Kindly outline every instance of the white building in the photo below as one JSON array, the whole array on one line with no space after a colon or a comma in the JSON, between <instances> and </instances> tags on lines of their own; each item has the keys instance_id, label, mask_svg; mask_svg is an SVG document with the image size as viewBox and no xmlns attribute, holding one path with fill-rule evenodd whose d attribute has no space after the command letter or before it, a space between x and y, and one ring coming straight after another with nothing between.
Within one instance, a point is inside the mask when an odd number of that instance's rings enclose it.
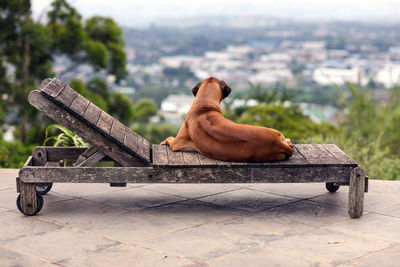
<instances>
[{"instance_id":1,"label":"white building","mask_svg":"<svg viewBox=\"0 0 400 267\"><path fill-rule=\"evenodd\" d=\"M191 68L195 68L199 66L204 63L204 59L203 57L189 56L184 55L180 55L176 56L160 57L159 62L162 66L167 67L174 68L178 68L183 65Z\"/></svg>"},{"instance_id":2,"label":"white building","mask_svg":"<svg viewBox=\"0 0 400 267\"><path fill-rule=\"evenodd\" d=\"M161 110L165 113L176 113L181 115L186 114L189 110L194 99L195 98L191 95L181 94L172 94L162 101L161 106Z\"/></svg>"},{"instance_id":3,"label":"white building","mask_svg":"<svg viewBox=\"0 0 400 267\"><path fill-rule=\"evenodd\" d=\"M375 77L375 81L382 83L385 87L389 88L395 85L400 84L400 65L388 64L378 71Z\"/></svg>"},{"instance_id":4,"label":"white building","mask_svg":"<svg viewBox=\"0 0 400 267\"><path fill-rule=\"evenodd\" d=\"M316 68L313 73L313 80L319 84L324 85L341 85L347 82L366 84L366 80L362 76L362 72L360 68L345 69L329 68Z\"/></svg>"}]
</instances>

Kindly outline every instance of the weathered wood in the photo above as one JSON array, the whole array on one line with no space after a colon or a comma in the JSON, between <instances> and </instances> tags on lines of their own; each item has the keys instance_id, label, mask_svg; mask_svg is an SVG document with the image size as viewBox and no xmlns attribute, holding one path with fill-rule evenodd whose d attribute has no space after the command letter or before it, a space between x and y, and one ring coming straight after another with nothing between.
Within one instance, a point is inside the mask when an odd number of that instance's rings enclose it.
<instances>
[{"instance_id":1,"label":"weathered wood","mask_svg":"<svg viewBox=\"0 0 400 267\"><path fill-rule=\"evenodd\" d=\"M137 138L138 146L137 153L147 161L150 161L150 145L148 141L142 137L138 135L138 140Z\"/></svg>"},{"instance_id":2,"label":"weathered wood","mask_svg":"<svg viewBox=\"0 0 400 267\"><path fill-rule=\"evenodd\" d=\"M44 166L48 160L47 156L47 152L45 148L43 147L35 147L32 154L33 160L33 164L36 166Z\"/></svg>"},{"instance_id":3,"label":"weathered wood","mask_svg":"<svg viewBox=\"0 0 400 267\"><path fill-rule=\"evenodd\" d=\"M199 160L201 165L204 166L216 166L217 164L215 160L204 156L205 155L199 154L198 153Z\"/></svg>"},{"instance_id":4,"label":"weathered wood","mask_svg":"<svg viewBox=\"0 0 400 267\"><path fill-rule=\"evenodd\" d=\"M48 147L42 146L38 146L46 150L47 156L47 160L50 161L56 161L63 160L76 161L80 154L81 155L86 149L87 151L87 147L54 147L46 146Z\"/></svg>"},{"instance_id":5,"label":"weathered wood","mask_svg":"<svg viewBox=\"0 0 400 267\"><path fill-rule=\"evenodd\" d=\"M167 153L168 157L168 164L171 165L175 165L180 166L184 165L184 162L182 152L173 152L169 146L166 146Z\"/></svg>"},{"instance_id":6,"label":"weathered wood","mask_svg":"<svg viewBox=\"0 0 400 267\"><path fill-rule=\"evenodd\" d=\"M97 107L97 106L92 103L90 103L83 116L83 118L87 120L92 126L96 126L99 119L101 113L101 109Z\"/></svg>"},{"instance_id":7,"label":"weathered wood","mask_svg":"<svg viewBox=\"0 0 400 267\"><path fill-rule=\"evenodd\" d=\"M319 145L303 144L299 144L295 146L301 154L306 158L309 163L314 164L334 164L339 165L340 163L337 159L330 154L324 147Z\"/></svg>"},{"instance_id":8,"label":"weathered wood","mask_svg":"<svg viewBox=\"0 0 400 267\"><path fill-rule=\"evenodd\" d=\"M41 84L42 87L41 87L44 92L54 98L55 98L64 90L65 86L65 84L60 80L56 78L53 79L49 81L47 79L42 83Z\"/></svg>"},{"instance_id":9,"label":"weathered wood","mask_svg":"<svg viewBox=\"0 0 400 267\"><path fill-rule=\"evenodd\" d=\"M78 158L74 164L74 166L81 166L79 165L90 157L97 152L98 152L98 149L94 146L90 146L92 147L87 148Z\"/></svg>"},{"instance_id":10,"label":"weathered wood","mask_svg":"<svg viewBox=\"0 0 400 267\"><path fill-rule=\"evenodd\" d=\"M346 154L335 144L323 144L324 147L339 161L343 164L350 165L354 165L352 166L357 167L357 163Z\"/></svg>"},{"instance_id":11,"label":"weathered wood","mask_svg":"<svg viewBox=\"0 0 400 267\"><path fill-rule=\"evenodd\" d=\"M351 219L352 218L359 218L361 217L363 213L364 200L365 178L365 174L364 172L361 168L357 167L351 171L350 178L349 192L348 203L348 213Z\"/></svg>"},{"instance_id":12,"label":"weathered wood","mask_svg":"<svg viewBox=\"0 0 400 267\"><path fill-rule=\"evenodd\" d=\"M76 164L76 167L82 167L91 166L96 163L100 161L101 159L105 157L105 155L104 153L100 151L96 151L96 152L78 164Z\"/></svg>"},{"instance_id":13,"label":"weathered wood","mask_svg":"<svg viewBox=\"0 0 400 267\"><path fill-rule=\"evenodd\" d=\"M89 103L90 103L89 100L88 100L79 94L78 94L73 101L70 106L70 109L77 113L78 115L83 116L83 115L88 107Z\"/></svg>"},{"instance_id":14,"label":"weathered wood","mask_svg":"<svg viewBox=\"0 0 400 267\"><path fill-rule=\"evenodd\" d=\"M48 83L52 81L52 79L51 78L47 78L43 80L40 85L40 88L44 88Z\"/></svg>"},{"instance_id":15,"label":"weathered wood","mask_svg":"<svg viewBox=\"0 0 400 267\"><path fill-rule=\"evenodd\" d=\"M37 201L36 188L36 184L34 183L28 183L20 182L20 189L21 203L21 207L25 213L25 214L30 215L36 214L35 213L37 209Z\"/></svg>"},{"instance_id":16,"label":"weathered wood","mask_svg":"<svg viewBox=\"0 0 400 267\"><path fill-rule=\"evenodd\" d=\"M43 166L50 167L48 166L52 167L61 166L60 163L60 161L49 161Z\"/></svg>"},{"instance_id":17,"label":"weathered wood","mask_svg":"<svg viewBox=\"0 0 400 267\"><path fill-rule=\"evenodd\" d=\"M127 127L117 120L114 119L110 134L110 135L122 144L124 143L125 132Z\"/></svg>"},{"instance_id":18,"label":"weathered wood","mask_svg":"<svg viewBox=\"0 0 400 267\"><path fill-rule=\"evenodd\" d=\"M258 183L263 182L274 183L327 182L345 182L349 180L352 167L315 167L311 168L301 167L296 168L290 167L260 168L220 166L219 168L208 167L202 168L195 167L179 168L181 167L174 168L170 166L162 167L75 167L30 167L28 166L20 170L19 176L22 181L28 183L64 183L68 182L85 183L189 183Z\"/></svg>"},{"instance_id":19,"label":"weathered wood","mask_svg":"<svg viewBox=\"0 0 400 267\"><path fill-rule=\"evenodd\" d=\"M62 124L79 136L85 136L85 139L99 150L114 160L119 162L124 166L146 166L147 164L129 153L120 147L114 142L110 140L82 121L47 99L41 92L35 90L30 92L28 99L30 103L51 118Z\"/></svg>"},{"instance_id":20,"label":"weathered wood","mask_svg":"<svg viewBox=\"0 0 400 267\"><path fill-rule=\"evenodd\" d=\"M185 166L197 166L201 165L201 164L198 157L198 153L196 152L184 152L182 153Z\"/></svg>"},{"instance_id":21,"label":"weathered wood","mask_svg":"<svg viewBox=\"0 0 400 267\"><path fill-rule=\"evenodd\" d=\"M70 106L74 100L78 95L78 93L71 88L67 85L66 85L64 89L55 99L65 106L67 107L71 107Z\"/></svg>"},{"instance_id":22,"label":"weathered wood","mask_svg":"<svg viewBox=\"0 0 400 267\"><path fill-rule=\"evenodd\" d=\"M152 146L153 156L153 164L156 165L168 165L168 156L167 154L166 145L154 145Z\"/></svg>"},{"instance_id":23,"label":"weathered wood","mask_svg":"<svg viewBox=\"0 0 400 267\"><path fill-rule=\"evenodd\" d=\"M138 145L137 143L138 135L129 128L127 126L126 132L125 130L124 145L127 147L132 151L138 151Z\"/></svg>"},{"instance_id":24,"label":"weathered wood","mask_svg":"<svg viewBox=\"0 0 400 267\"><path fill-rule=\"evenodd\" d=\"M17 178L16 176L16 185L17 193L20 193L21 191L21 181L19 177L20 173L19 173ZM30 155L25 163L24 162L23 169L24 167L33 166L33 157L31 156Z\"/></svg>"},{"instance_id":25,"label":"weathered wood","mask_svg":"<svg viewBox=\"0 0 400 267\"><path fill-rule=\"evenodd\" d=\"M112 117L107 113L103 111L102 111L99 119L97 123L97 127L101 130L107 135L109 135L112 125L113 121L113 117Z\"/></svg>"}]
</instances>

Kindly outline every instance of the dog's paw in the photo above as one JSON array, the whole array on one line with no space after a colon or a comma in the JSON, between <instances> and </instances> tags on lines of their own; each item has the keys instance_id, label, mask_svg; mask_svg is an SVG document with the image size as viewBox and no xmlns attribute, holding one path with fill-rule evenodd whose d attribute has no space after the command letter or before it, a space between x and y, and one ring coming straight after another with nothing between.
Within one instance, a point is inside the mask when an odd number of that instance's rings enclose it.
<instances>
[{"instance_id":1,"label":"dog's paw","mask_svg":"<svg viewBox=\"0 0 400 267\"><path fill-rule=\"evenodd\" d=\"M287 138L285 138L286 143L292 148L293 148L293 142L292 144L291 139Z\"/></svg>"}]
</instances>

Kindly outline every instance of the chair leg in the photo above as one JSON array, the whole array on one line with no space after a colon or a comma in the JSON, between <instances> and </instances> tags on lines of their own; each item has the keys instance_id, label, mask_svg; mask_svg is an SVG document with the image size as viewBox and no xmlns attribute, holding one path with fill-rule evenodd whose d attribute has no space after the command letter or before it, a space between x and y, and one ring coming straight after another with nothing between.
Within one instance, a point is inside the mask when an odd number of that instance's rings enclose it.
<instances>
[{"instance_id":1,"label":"chair leg","mask_svg":"<svg viewBox=\"0 0 400 267\"><path fill-rule=\"evenodd\" d=\"M348 203L348 211L349 217L353 219L362 217L363 212L364 202L365 180L365 173L361 168L357 167L358 168L353 169L350 176L349 194Z\"/></svg>"},{"instance_id":2,"label":"chair leg","mask_svg":"<svg viewBox=\"0 0 400 267\"><path fill-rule=\"evenodd\" d=\"M26 183L20 182L20 207L21 207L24 214L29 215L33 215L37 213L38 207L38 202L36 190L36 184L32 183Z\"/></svg>"}]
</instances>

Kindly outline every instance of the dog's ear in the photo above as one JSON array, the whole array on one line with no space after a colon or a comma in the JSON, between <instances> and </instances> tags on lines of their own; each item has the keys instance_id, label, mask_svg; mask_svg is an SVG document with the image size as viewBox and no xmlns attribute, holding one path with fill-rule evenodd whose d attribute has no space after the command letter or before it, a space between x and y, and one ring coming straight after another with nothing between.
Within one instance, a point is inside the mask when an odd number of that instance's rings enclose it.
<instances>
[{"instance_id":1,"label":"dog's ear","mask_svg":"<svg viewBox=\"0 0 400 267\"><path fill-rule=\"evenodd\" d=\"M226 81L221 80L220 82L220 86L222 91L223 97L223 99L227 97L231 92L233 90L224 82Z\"/></svg>"},{"instance_id":2,"label":"dog's ear","mask_svg":"<svg viewBox=\"0 0 400 267\"><path fill-rule=\"evenodd\" d=\"M195 97L196 97L198 91L201 85L201 82L199 82L194 88L193 86L192 92Z\"/></svg>"}]
</instances>

